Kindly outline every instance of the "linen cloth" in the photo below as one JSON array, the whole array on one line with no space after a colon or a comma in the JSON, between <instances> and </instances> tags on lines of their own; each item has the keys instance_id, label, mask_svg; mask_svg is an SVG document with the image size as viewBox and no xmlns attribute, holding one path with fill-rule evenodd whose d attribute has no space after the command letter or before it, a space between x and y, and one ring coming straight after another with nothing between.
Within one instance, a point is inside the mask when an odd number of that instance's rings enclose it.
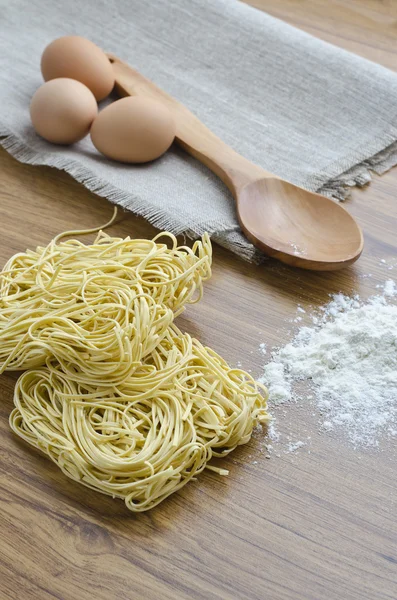
<instances>
[{"instance_id":1,"label":"linen cloth","mask_svg":"<svg viewBox=\"0 0 397 600\"><path fill-rule=\"evenodd\" d=\"M248 260L260 260L260 255L239 231L233 199L222 183L207 169L176 147L152 164L137 166L113 163L96 152L88 137L71 147L52 146L34 133L29 118L29 99L41 84L40 57L45 46L58 36L76 34L89 38L105 50L116 54L187 106L224 141L247 158L292 183L342 199L346 194L346 185L362 185L370 179L369 168L381 173L397 162L397 76L389 70L319 40L237 0L70 0L61 3L50 0L0 0L1 46L0 93L0 142L20 161L64 169L89 189L146 218L157 227L195 237L207 230L216 241Z\"/></svg>"}]
</instances>

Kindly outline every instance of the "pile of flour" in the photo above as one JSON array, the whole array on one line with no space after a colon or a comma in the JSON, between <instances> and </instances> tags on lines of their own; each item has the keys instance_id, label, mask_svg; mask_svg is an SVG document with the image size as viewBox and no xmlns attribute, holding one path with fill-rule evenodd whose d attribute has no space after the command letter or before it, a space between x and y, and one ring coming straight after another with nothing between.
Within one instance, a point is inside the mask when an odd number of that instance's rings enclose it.
<instances>
[{"instance_id":1,"label":"pile of flour","mask_svg":"<svg viewBox=\"0 0 397 600\"><path fill-rule=\"evenodd\" d=\"M265 366L263 375L260 379L269 389L271 406L278 405L312 396L320 412L322 429L327 431L338 430L344 433L355 446L378 446L382 436L397 436L397 306L391 301L397 294L397 286L393 280L388 280L382 288L382 292L363 303L358 296L348 297L341 294L334 296L330 303L321 309L320 314L312 317L312 326L303 326L290 343L273 353L271 362Z\"/></svg>"}]
</instances>

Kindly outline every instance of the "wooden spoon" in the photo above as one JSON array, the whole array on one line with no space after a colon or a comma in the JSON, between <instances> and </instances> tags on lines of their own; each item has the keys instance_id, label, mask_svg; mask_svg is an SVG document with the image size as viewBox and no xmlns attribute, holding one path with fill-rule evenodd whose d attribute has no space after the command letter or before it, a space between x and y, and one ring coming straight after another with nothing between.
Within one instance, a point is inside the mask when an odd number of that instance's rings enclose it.
<instances>
[{"instance_id":1,"label":"wooden spoon","mask_svg":"<svg viewBox=\"0 0 397 600\"><path fill-rule=\"evenodd\" d=\"M214 134L193 114L184 106L128 65L109 53L115 76L115 88L121 96L138 95L149 96L166 104L174 116L177 127L176 140L185 150L212 170L227 186L235 198L240 226L249 240L264 253L290 265L312 270L337 270L356 261L364 248L362 232L352 216L340 205L328 198L305 190L282 180L249 161L237 153Z\"/></svg>"}]
</instances>

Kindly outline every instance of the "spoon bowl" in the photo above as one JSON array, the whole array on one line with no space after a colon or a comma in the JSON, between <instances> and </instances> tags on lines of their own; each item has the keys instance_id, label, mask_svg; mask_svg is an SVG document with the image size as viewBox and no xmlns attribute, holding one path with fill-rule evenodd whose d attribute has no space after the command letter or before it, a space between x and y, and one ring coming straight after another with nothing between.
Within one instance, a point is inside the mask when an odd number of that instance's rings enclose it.
<instances>
[{"instance_id":1,"label":"spoon bowl","mask_svg":"<svg viewBox=\"0 0 397 600\"><path fill-rule=\"evenodd\" d=\"M295 186L278 178L241 156L219 138L183 105L115 56L108 54L115 75L115 88L121 96L142 95L153 98L167 105L176 122L176 142L189 153L211 169L226 185L234 196L238 217L242 230L250 241L268 255L288 264L311 270L337 270L354 262L360 256L363 246L362 232L352 216L341 206L330 199Z\"/></svg>"},{"instance_id":2,"label":"spoon bowl","mask_svg":"<svg viewBox=\"0 0 397 600\"><path fill-rule=\"evenodd\" d=\"M305 190L276 178L264 178L247 184L237 194L237 208L240 225L247 238L265 253L290 265L302 267L312 270L336 270L352 263L360 256L363 248L363 237L360 229L352 216L339 204L323 196Z\"/></svg>"}]
</instances>

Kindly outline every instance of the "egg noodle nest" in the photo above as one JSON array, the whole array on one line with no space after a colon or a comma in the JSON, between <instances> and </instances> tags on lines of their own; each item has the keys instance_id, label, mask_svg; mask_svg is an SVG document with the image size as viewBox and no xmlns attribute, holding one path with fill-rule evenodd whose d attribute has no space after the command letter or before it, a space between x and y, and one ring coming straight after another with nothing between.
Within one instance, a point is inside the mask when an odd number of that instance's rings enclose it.
<instances>
[{"instance_id":1,"label":"egg noodle nest","mask_svg":"<svg viewBox=\"0 0 397 600\"><path fill-rule=\"evenodd\" d=\"M155 506L206 468L225 474L226 470L208 464L212 457L223 457L237 446L248 441L256 424L267 422L267 390L241 369L233 369L217 354L177 328L173 322L187 304L196 302L202 298L203 284L211 275L211 244L207 234L191 247L180 246L172 233L161 233L152 240L111 237L100 231L92 245L64 237L99 230L86 230L62 233L45 246L17 254L10 259L0 274L0 371L24 370L16 383L10 425L17 435L49 456L68 477L105 494L123 499L131 511L145 511Z\"/></svg>"}]
</instances>

